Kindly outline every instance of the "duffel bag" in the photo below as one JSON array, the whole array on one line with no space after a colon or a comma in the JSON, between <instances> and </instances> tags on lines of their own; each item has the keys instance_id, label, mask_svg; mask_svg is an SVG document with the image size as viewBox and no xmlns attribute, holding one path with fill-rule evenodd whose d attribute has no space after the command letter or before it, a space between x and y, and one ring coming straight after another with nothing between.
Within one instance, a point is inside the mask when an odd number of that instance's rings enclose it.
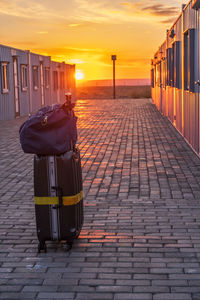
<instances>
[{"instance_id":1,"label":"duffel bag","mask_svg":"<svg viewBox=\"0 0 200 300\"><path fill-rule=\"evenodd\" d=\"M23 123L19 130L21 147L25 153L29 153L41 155L59 155L65 152L70 150L75 145L77 138L77 130L76 126L77 118L72 111L67 112L63 105L57 104L56 105L43 107L37 113L30 116L28 120Z\"/></svg>"}]
</instances>

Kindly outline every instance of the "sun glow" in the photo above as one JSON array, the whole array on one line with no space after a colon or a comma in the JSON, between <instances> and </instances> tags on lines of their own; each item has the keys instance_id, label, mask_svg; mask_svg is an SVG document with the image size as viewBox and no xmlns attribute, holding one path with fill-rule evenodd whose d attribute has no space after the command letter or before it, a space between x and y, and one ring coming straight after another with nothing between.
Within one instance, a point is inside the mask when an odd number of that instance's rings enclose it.
<instances>
[{"instance_id":1,"label":"sun glow","mask_svg":"<svg viewBox=\"0 0 200 300\"><path fill-rule=\"evenodd\" d=\"M84 79L84 75L82 71L81 70L77 70L75 74L75 76L76 80L80 80Z\"/></svg>"}]
</instances>

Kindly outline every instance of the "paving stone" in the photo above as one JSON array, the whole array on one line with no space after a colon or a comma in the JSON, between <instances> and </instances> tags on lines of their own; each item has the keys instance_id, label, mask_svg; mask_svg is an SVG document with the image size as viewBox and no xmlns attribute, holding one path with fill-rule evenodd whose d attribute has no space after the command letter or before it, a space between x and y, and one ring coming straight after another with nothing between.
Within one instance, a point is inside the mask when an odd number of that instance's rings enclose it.
<instances>
[{"instance_id":1,"label":"paving stone","mask_svg":"<svg viewBox=\"0 0 200 300\"><path fill-rule=\"evenodd\" d=\"M192 298L190 294L188 293L163 293L159 294L156 294L153 296L153 300L192 300Z\"/></svg>"},{"instance_id":2,"label":"paving stone","mask_svg":"<svg viewBox=\"0 0 200 300\"><path fill-rule=\"evenodd\" d=\"M33 197L33 155L24 154L20 148L18 130L26 117L8 121L0 121L0 249L0 299L71 299L114 300L118 299L149 300L200 300L200 277L200 224L199 220L200 210L200 160L167 119L163 117L149 99L117 99L115 100L78 100L75 108L78 119L78 145L81 151L83 175L84 199L84 226L79 238L74 243L72 250L67 253L63 251L61 243L47 242L48 253L38 254Z\"/></svg>"},{"instance_id":3,"label":"paving stone","mask_svg":"<svg viewBox=\"0 0 200 300\"><path fill-rule=\"evenodd\" d=\"M40 292L37 297L37 299L70 299L70 300L74 299L74 293L69 293L65 292L67 293L63 292L64 293L58 292L57 293L51 292L47 293L43 292Z\"/></svg>"},{"instance_id":4,"label":"paving stone","mask_svg":"<svg viewBox=\"0 0 200 300\"><path fill-rule=\"evenodd\" d=\"M192 296L192 300L199 300L200 298L200 293L194 293Z\"/></svg>"},{"instance_id":5,"label":"paving stone","mask_svg":"<svg viewBox=\"0 0 200 300\"><path fill-rule=\"evenodd\" d=\"M166 286L137 286L135 287L134 287L133 291L137 293L164 293L168 293L170 292L170 288Z\"/></svg>"},{"instance_id":6,"label":"paving stone","mask_svg":"<svg viewBox=\"0 0 200 300\"><path fill-rule=\"evenodd\" d=\"M13 286L5 285L1 285L0 288L0 293L5 292L20 292L22 290L23 286L24 285L19 286L21 285L11 285Z\"/></svg>"},{"instance_id":7,"label":"paving stone","mask_svg":"<svg viewBox=\"0 0 200 300\"><path fill-rule=\"evenodd\" d=\"M16 299L18 300L21 299L19 300L24 299L36 299L36 295L38 294L34 293L25 293L9 292L2 292L0 295L0 299L7 299L5 300Z\"/></svg>"},{"instance_id":8,"label":"paving stone","mask_svg":"<svg viewBox=\"0 0 200 300\"><path fill-rule=\"evenodd\" d=\"M122 300L120 299L127 300L152 300L152 296L151 294L143 293L130 293L132 294L125 293L121 293L117 294L117 292L114 297L114 300Z\"/></svg>"},{"instance_id":9,"label":"paving stone","mask_svg":"<svg viewBox=\"0 0 200 300\"><path fill-rule=\"evenodd\" d=\"M167 279L169 280L152 280L152 286L170 286L172 288L174 286L182 287L183 286L187 286L187 281L185 280L171 280Z\"/></svg>"},{"instance_id":10,"label":"paving stone","mask_svg":"<svg viewBox=\"0 0 200 300\"><path fill-rule=\"evenodd\" d=\"M86 300L90 299L95 300L112 300L113 298L113 294L111 293L99 293L101 294L95 293L78 293L75 299L76 300Z\"/></svg>"},{"instance_id":11,"label":"paving stone","mask_svg":"<svg viewBox=\"0 0 200 300\"><path fill-rule=\"evenodd\" d=\"M96 291L99 292L110 292L114 293L119 292L132 292L133 290L131 286L126 286L110 285L99 285L96 287Z\"/></svg>"}]
</instances>

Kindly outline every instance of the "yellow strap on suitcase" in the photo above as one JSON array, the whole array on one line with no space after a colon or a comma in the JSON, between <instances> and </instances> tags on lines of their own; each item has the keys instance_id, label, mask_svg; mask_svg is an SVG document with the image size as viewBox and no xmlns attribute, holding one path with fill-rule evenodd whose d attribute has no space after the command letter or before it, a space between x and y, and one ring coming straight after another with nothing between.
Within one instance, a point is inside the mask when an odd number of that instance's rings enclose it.
<instances>
[{"instance_id":1,"label":"yellow strap on suitcase","mask_svg":"<svg viewBox=\"0 0 200 300\"><path fill-rule=\"evenodd\" d=\"M59 205L59 200L58 196L54 197L40 197L34 196L34 199L35 205ZM75 195L69 196L63 196L62 198L64 207L65 206L67 206L74 205L80 202L83 198L83 189L81 192Z\"/></svg>"}]
</instances>

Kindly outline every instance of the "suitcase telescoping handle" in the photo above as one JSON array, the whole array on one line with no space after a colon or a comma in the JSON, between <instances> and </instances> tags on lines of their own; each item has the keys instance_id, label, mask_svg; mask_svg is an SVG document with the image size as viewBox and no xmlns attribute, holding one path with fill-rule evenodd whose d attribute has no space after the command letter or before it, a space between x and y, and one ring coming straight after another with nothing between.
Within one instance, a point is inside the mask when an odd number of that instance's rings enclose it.
<instances>
[{"instance_id":1,"label":"suitcase telescoping handle","mask_svg":"<svg viewBox=\"0 0 200 300\"><path fill-rule=\"evenodd\" d=\"M63 206L63 199L62 201L63 193L62 188L55 186L51 188L55 190L56 190L59 200L59 205L56 207L54 208L58 208Z\"/></svg>"}]
</instances>

